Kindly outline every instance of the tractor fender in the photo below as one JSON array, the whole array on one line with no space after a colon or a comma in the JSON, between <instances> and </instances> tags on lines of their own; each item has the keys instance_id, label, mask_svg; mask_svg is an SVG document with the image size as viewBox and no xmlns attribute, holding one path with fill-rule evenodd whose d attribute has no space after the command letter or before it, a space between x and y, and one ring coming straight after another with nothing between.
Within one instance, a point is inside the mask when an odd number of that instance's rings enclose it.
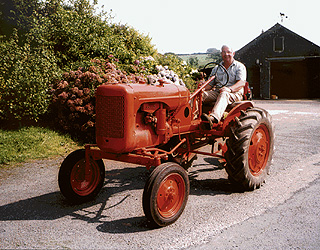
<instances>
[{"instance_id":1,"label":"tractor fender","mask_svg":"<svg viewBox=\"0 0 320 250\"><path fill-rule=\"evenodd\" d=\"M226 131L226 129L230 123L232 121L236 118L234 117L239 117L241 113L241 111L244 111L250 108L254 107L254 105L252 101L239 101L241 102L236 102L232 104L232 108L223 122L223 126L222 130L225 131Z\"/></svg>"}]
</instances>

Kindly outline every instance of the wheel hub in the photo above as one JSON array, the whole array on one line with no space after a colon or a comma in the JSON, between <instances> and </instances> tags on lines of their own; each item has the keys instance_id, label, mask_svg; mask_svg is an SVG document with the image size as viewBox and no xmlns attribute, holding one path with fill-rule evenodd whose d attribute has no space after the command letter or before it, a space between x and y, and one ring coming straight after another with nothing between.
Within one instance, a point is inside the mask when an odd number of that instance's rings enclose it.
<instances>
[{"instance_id":1,"label":"wheel hub","mask_svg":"<svg viewBox=\"0 0 320 250\"><path fill-rule=\"evenodd\" d=\"M71 180L71 185L74 192L81 196L84 196L89 194L95 189L99 182L99 178L98 171L99 171L95 163L91 162L90 166L88 169L86 166L85 161L79 161L72 170L70 178Z\"/></svg>"},{"instance_id":2,"label":"wheel hub","mask_svg":"<svg viewBox=\"0 0 320 250\"><path fill-rule=\"evenodd\" d=\"M177 174L171 174L162 182L159 188L158 194L157 197L157 204L159 213L164 217L170 217L176 214L177 210L178 211L182 204L185 193L184 188L184 182L181 176Z\"/></svg>"},{"instance_id":3,"label":"wheel hub","mask_svg":"<svg viewBox=\"0 0 320 250\"><path fill-rule=\"evenodd\" d=\"M264 169L266 165L268 160L269 152L270 138L268 130L266 126L262 124L255 130L252 136L249 149L249 165L251 173L256 176L260 174L260 172Z\"/></svg>"}]
</instances>

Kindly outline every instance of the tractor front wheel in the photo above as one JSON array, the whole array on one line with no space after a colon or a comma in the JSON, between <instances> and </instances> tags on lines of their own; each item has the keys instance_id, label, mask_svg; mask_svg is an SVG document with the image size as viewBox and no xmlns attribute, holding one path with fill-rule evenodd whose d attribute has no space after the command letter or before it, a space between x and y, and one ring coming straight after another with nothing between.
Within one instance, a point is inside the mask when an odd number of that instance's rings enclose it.
<instances>
[{"instance_id":1,"label":"tractor front wheel","mask_svg":"<svg viewBox=\"0 0 320 250\"><path fill-rule=\"evenodd\" d=\"M63 162L60 168L58 178L59 187L62 194L72 203L79 204L93 199L98 194L102 187L104 182L105 174L105 168L102 160L94 160L90 158L89 164L87 166L85 159L85 149L81 149L73 152L69 154Z\"/></svg>"},{"instance_id":2,"label":"tractor front wheel","mask_svg":"<svg viewBox=\"0 0 320 250\"><path fill-rule=\"evenodd\" d=\"M230 129L230 134L227 143L228 150L225 154L226 162L227 160L226 169L231 181L239 185L241 189L248 190L252 190L260 187L262 183L264 183L269 170L272 158L274 145L274 135L271 117L267 111L259 108L251 108L241 114Z\"/></svg>"},{"instance_id":3,"label":"tractor front wheel","mask_svg":"<svg viewBox=\"0 0 320 250\"><path fill-rule=\"evenodd\" d=\"M187 202L189 193L189 186L190 188L189 179L187 173L182 167L175 163L171 162L167 162L160 165L153 170L146 183L143 194L143 209L147 218L154 227L162 227L174 223L180 216L182 214Z\"/></svg>"}]
</instances>

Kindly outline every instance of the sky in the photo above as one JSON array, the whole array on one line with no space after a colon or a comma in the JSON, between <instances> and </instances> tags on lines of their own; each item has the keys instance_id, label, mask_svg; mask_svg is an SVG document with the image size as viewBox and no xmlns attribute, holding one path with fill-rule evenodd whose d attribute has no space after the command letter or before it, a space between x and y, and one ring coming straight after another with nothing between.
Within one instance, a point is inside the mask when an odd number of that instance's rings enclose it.
<instances>
[{"instance_id":1,"label":"sky","mask_svg":"<svg viewBox=\"0 0 320 250\"><path fill-rule=\"evenodd\" d=\"M226 44L236 50L241 48L265 31L278 23L310 41L320 46L320 32L318 27L320 23L320 0L229 0L225 1L207 0L98 0L98 6L103 6L104 11L111 12L115 23L127 24L140 32L152 38L151 43L155 45L159 53L163 53L172 52L178 54L201 53L205 53L208 48L215 48L220 49L222 45ZM286 15L281 19L280 13L284 13Z\"/></svg>"}]
</instances>

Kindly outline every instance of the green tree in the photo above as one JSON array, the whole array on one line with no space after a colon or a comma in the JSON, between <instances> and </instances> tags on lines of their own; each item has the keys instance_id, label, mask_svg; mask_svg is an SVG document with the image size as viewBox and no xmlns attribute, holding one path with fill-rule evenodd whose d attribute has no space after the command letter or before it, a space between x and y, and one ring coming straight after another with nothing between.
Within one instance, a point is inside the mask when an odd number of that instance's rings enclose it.
<instances>
[{"instance_id":1,"label":"green tree","mask_svg":"<svg viewBox=\"0 0 320 250\"><path fill-rule=\"evenodd\" d=\"M20 0L8 0L8 4L0 4L0 20L1 24L0 37L0 52L2 56L0 60L0 118L5 119L13 118L37 120L43 114L47 112L51 98L49 94L50 86L63 71L90 66L92 58L107 58L111 55L119 59L119 65L125 67L141 56L154 56L157 52L151 43L151 39L126 25L112 24L108 13L102 12L96 14L95 8L96 2L92 3L87 0L72 0L68 1L60 0L32 0L28 1Z\"/></svg>"},{"instance_id":2,"label":"green tree","mask_svg":"<svg viewBox=\"0 0 320 250\"><path fill-rule=\"evenodd\" d=\"M197 68L199 65L199 61L197 57L191 57L188 61L189 64L193 67Z\"/></svg>"},{"instance_id":3,"label":"green tree","mask_svg":"<svg viewBox=\"0 0 320 250\"><path fill-rule=\"evenodd\" d=\"M21 47L18 43L19 39L17 32L14 32L10 39L4 42L0 43L0 50L1 54L0 61L0 118L9 120L18 119L38 120L40 116L47 112L50 101L49 86L51 81L56 75L58 71L56 66L54 63L54 56L47 50L40 48L32 48L29 44L25 43Z\"/></svg>"},{"instance_id":4,"label":"green tree","mask_svg":"<svg viewBox=\"0 0 320 250\"><path fill-rule=\"evenodd\" d=\"M206 52L206 53L213 54L220 53L220 51L218 49L214 48L208 48Z\"/></svg>"},{"instance_id":5,"label":"green tree","mask_svg":"<svg viewBox=\"0 0 320 250\"><path fill-rule=\"evenodd\" d=\"M5 39L9 40L11 35L17 30L21 41L23 37L28 32L32 26L33 20L32 16L34 12L40 8L40 4L38 0L30 0L26 1L22 0L6 0L5 2L3 1L0 2L0 36L2 36L2 40Z\"/></svg>"},{"instance_id":6,"label":"green tree","mask_svg":"<svg viewBox=\"0 0 320 250\"><path fill-rule=\"evenodd\" d=\"M211 54L206 57L209 59L211 59L211 61L220 62L222 61L221 53L220 52L216 52L216 53Z\"/></svg>"}]
</instances>

